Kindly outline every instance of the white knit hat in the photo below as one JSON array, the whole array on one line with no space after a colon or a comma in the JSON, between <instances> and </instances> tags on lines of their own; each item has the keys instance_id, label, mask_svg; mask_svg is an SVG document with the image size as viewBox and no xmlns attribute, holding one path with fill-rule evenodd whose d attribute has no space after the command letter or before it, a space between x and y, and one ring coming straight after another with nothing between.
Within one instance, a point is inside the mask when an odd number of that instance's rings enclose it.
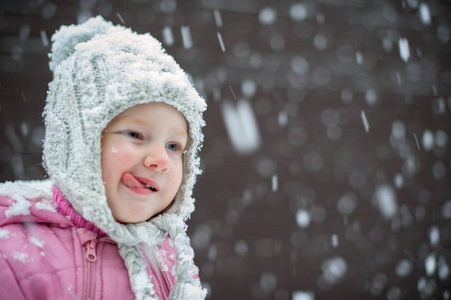
<instances>
[{"instance_id":1,"label":"white knit hat","mask_svg":"<svg viewBox=\"0 0 451 300\"><path fill-rule=\"evenodd\" d=\"M152 245L162 241L168 232L173 241L178 261L175 273L176 283L171 293L171 299L203 299L205 294L196 275L198 270L193 261L194 254L187 235L185 222L194 209L192 190L198 174L200 174L198 152L204 139L200 128L204 126L202 114L206 107L205 100L198 95L184 72L171 56L167 55L157 40L148 34L141 35L121 26L116 26L100 17L91 18L82 25L63 26L53 35L50 68L54 73L54 79L49 85L47 103L44 111L46 131L44 143L44 164L49 175L75 210L110 236L119 246L119 251L129 272L131 285L137 299L156 299L143 259L139 244L144 243ZM101 132L116 115L135 105L151 102L164 102L178 109L188 121L189 140L184 157L184 173L182 183L174 203L167 211L146 222L124 225L116 222L108 205L102 178L100 159L101 155Z\"/></svg>"}]
</instances>

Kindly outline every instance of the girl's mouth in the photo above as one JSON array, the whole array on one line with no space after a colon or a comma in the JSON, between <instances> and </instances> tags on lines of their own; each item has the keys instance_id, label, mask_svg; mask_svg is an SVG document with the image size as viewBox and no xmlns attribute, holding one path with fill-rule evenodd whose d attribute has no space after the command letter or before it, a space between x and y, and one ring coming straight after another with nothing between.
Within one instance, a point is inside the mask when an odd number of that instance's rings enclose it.
<instances>
[{"instance_id":1,"label":"girl's mouth","mask_svg":"<svg viewBox=\"0 0 451 300\"><path fill-rule=\"evenodd\" d=\"M127 187L133 191L140 194L147 194L151 193L156 192L158 191L158 187L157 184L149 179L141 177L136 177L130 173L129 172L125 172L122 176L122 183Z\"/></svg>"}]
</instances>

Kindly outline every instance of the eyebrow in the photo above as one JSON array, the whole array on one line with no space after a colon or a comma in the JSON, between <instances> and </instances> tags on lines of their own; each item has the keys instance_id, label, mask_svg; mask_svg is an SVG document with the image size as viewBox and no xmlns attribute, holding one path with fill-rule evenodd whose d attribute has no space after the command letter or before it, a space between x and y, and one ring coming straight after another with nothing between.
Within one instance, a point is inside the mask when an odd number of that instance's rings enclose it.
<instances>
[{"instance_id":1,"label":"eyebrow","mask_svg":"<svg viewBox=\"0 0 451 300\"><path fill-rule=\"evenodd\" d=\"M171 134L173 134L183 138L187 138L188 140L188 135L187 131L186 131L183 129L178 128L176 129L171 130Z\"/></svg>"},{"instance_id":2,"label":"eyebrow","mask_svg":"<svg viewBox=\"0 0 451 300\"><path fill-rule=\"evenodd\" d=\"M125 116L121 118L119 118L119 120L123 120L126 119L129 121L138 125L144 126L148 126L149 125L148 121L144 120L131 116ZM174 127L176 128L171 128L170 133L178 136L184 138L185 136L188 140L188 131L179 127Z\"/></svg>"}]
</instances>

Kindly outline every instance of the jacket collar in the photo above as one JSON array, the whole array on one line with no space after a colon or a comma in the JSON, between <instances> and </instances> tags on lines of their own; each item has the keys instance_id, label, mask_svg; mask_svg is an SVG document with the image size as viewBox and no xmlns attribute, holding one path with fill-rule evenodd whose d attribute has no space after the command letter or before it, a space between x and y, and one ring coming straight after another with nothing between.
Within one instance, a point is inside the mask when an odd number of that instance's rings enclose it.
<instances>
[{"instance_id":1,"label":"jacket collar","mask_svg":"<svg viewBox=\"0 0 451 300\"><path fill-rule=\"evenodd\" d=\"M107 237L108 235L92 223L83 218L79 213L75 211L68 201L65 198L55 185L52 186L53 197L57 205L56 210L61 214L66 217L70 218L70 219L77 228L84 228L97 233L98 237Z\"/></svg>"}]
</instances>

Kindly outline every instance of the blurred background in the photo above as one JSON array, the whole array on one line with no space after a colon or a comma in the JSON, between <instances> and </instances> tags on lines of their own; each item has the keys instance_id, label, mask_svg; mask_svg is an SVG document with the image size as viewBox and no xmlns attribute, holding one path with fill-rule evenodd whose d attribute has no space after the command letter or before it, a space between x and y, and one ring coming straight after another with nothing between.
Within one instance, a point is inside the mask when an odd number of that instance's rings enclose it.
<instances>
[{"instance_id":1,"label":"blurred background","mask_svg":"<svg viewBox=\"0 0 451 300\"><path fill-rule=\"evenodd\" d=\"M156 37L189 75L196 88L207 101L205 141L201 155L203 172L195 188L196 210L188 224L202 281L212 299L286 299L301 300L324 299L451 299L451 156L450 152L451 112L451 5L450 1L388 0L302 0L298 1L238 0L155 1L145 0L1 0L0 8L0 181L41 179L45 177L41 162L44 131L42 117L48 84L52 77L48 64L51 36L60 26L82 22L91 16L100 15L116 24L122 24L140 33L148 32Z\"/></svg>"}]
</instances>

